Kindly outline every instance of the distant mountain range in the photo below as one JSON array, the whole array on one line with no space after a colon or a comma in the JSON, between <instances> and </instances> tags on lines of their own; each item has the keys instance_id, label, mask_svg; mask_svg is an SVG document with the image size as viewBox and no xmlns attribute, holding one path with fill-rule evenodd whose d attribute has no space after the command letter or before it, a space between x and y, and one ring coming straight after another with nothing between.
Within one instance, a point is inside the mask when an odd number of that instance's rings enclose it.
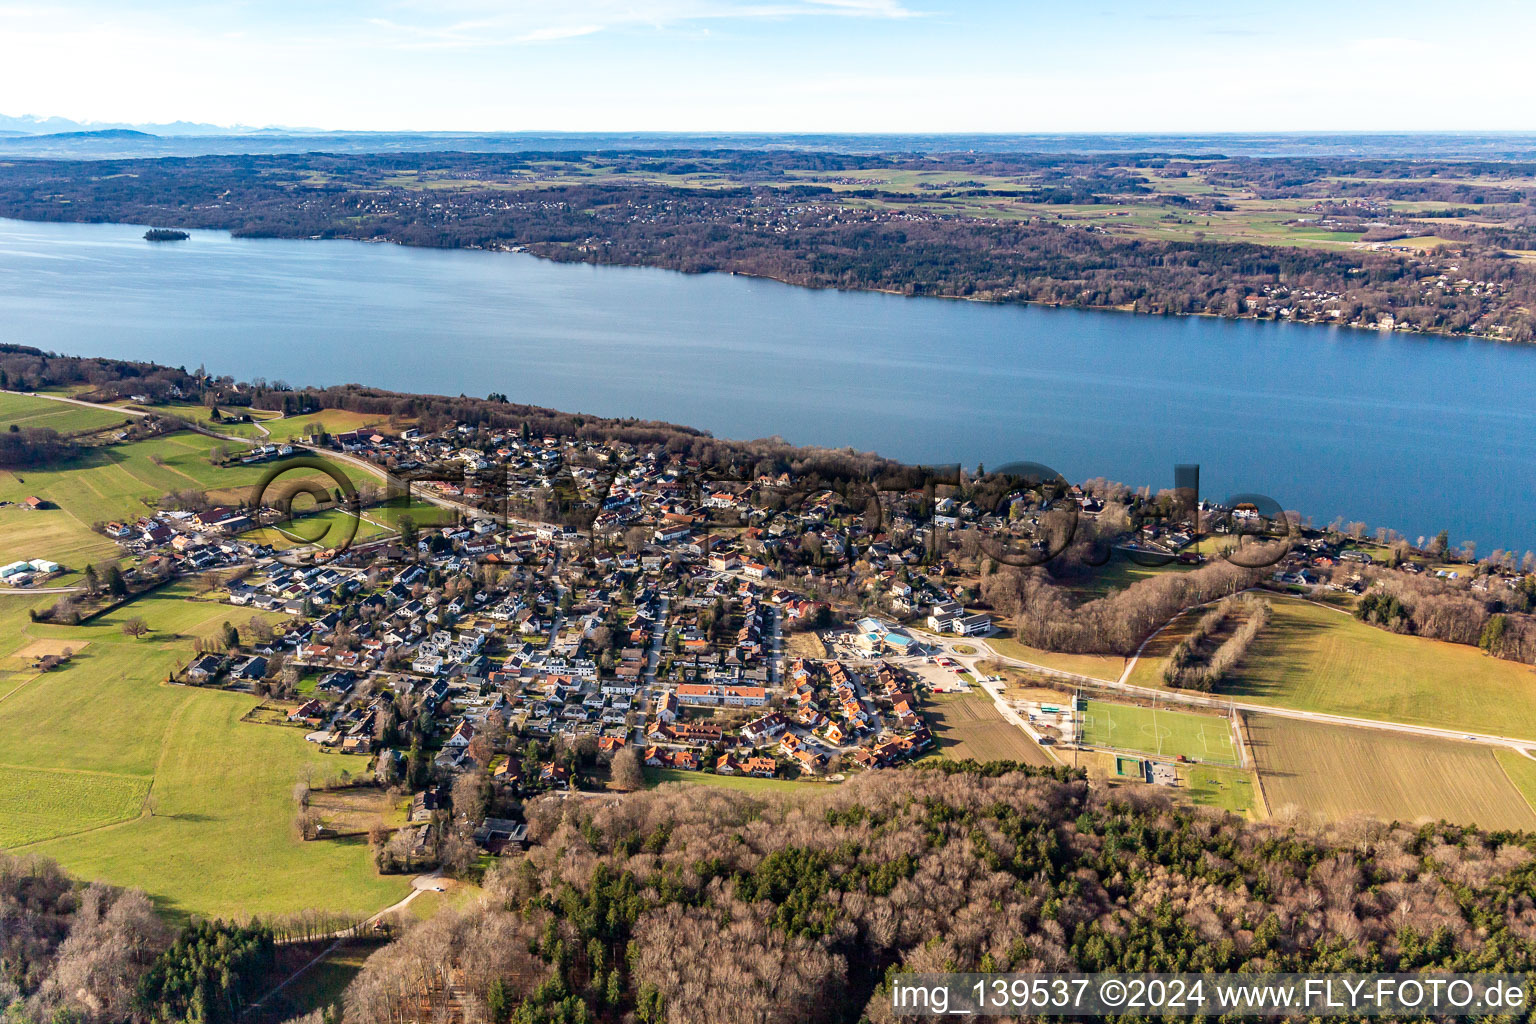
<instances>
[{"instance_id":1,"label":"distant mountain range","mask_svg":"<svg viewBox=\"0 0 1536 1024\"><path fill-rule=\"evenodd\" d=\"M1264 156L1516 160L1536 160L1536 132L1455 133L1449 132L1056 133L964 134L688 132L361 132L273 126L259 128L178 121L166 124L79 122L62 117L0 116L0 156L57 159L95 159L314 152L361 153L444 151L481 152L578 152L656 150L787 149L851 153L897 152L1134 153L1200 156Z\"/></svg>"},{"instance_id":2,"label":"distant mountain range","mask_svg":"<svg viewBox=\"0 0 1536 1024\"><path fill-rule=\"evenodd\" d=\"M82 122L57 116L39 117L34 115L12 116L0 115L0 136L30 136L83 133L98 133L106 131L128 131L163 137L238 136L273 132L288 135L307 132L311 130L285 127L252 128L245 126L227 126L184 121L138 124L119 122Z\"/></svg>"}]
</instances>

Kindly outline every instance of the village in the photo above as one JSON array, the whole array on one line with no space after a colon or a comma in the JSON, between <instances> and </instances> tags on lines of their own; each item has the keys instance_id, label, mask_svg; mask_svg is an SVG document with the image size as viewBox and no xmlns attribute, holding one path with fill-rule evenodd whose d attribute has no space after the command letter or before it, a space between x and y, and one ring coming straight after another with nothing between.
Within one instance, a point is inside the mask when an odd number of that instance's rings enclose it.
<instances>
[{"instance_id":1,"label":"village","mask_svg":"<svg viewBox=\"0 0 1536 1024\"><path fill-rule=\"evenodd\" d=\"M947 695L973 693L992 701L1025 748L1080 745L1081 706L1043 692L1006 704L1001 677L984 676L964 641L1002 633L977 574L980 564L1034 564L1048 545L1054 515L1093 523L1107 506L1100 493L1061 481L1060 494L1004 492L990 503L952 486L872 494L765 468L731 477L655 446L490 431L461 425L430 433L411 427L310 433L298 444L261 444L227 458L283 469L290 456L318 454L385 480L347 501L340 490L304 514L275 499L168 508L96 525L136 563L113 584L129 595L190 577L200 598L229 606L220 639L201 643L174 673L176 683L249 692L263 701L245 720L298 730L319 750L337 755L335 775L389 794L406 812L371 835L381 870L463 869L472 856L496 855L526 842L525 803L546 791L579 799L692 776L834 786L856 772L900 765L940 753L932 709ZM1399 537L1368 540L1357 523L1344 530L1298 532L1269 571L1269 586L1297 593L1363 595L1369 566L1444 576L1457 570L1412 557ZM1183 522L1148 516L1118 542L1114 556L1177 569L1203 564L1212 550ZM341 512L376 528L347 543L286 541ZM295 811L305 839L357 834L357 820L328 815L305 800ZM1201 521L1222 531L1259 513L1200 503ZM0 570L18 583L65 571L56 563L21 562ZM1479 587L1518 587L1526 577L1514 567L1477 577Z\"/></svg>"},{"instance_id":2,"label":"village","mask_svg":"<svg viewBox=\"0 0 1536 1024\"><path fill-rule=\"evenodd\" d=\"M273 508L172 510L104 528L141 561L213 578L229 607L237 643L199 652L177 674L181 683L249 691L266 698L254 719L304 729L308 740L343 757L350 775L415 794L408 823L391 841L392 857L414 868L437 861L443 834L456 829L492 853L522 841L521 803L549 789L575 796L634 784L637 771L837 782L851 772L895 765L934 752L920 694L962 683L935 664L920 628L959 635L991 633L990 616L967 612L938 565L926 566L921 531L895 545L889 533L871 534L831 491L808 503L803 515L758 511L750 501L758 487L787 485L784 477L729 488L700 482L698 467L631 446L495 436L469 439L457 428L435 437L365 431L314 439L341 457L362 458L404 474L419 466L463 465L466 477L412 485L452 511L423 503L421 517L441 525L402 523L399 533L342 551L275 549L267 542ZM470 504L487 496L475 473L505 466L512 509L563 488L590 511L588 529L490 514ZM842 616L820 597L833 577L847 583L855 560L870 615ZM811 545L855 556L799 561ZM463 814L467 787L477 790L470 817Z\"/></svg>"}]
</instances>

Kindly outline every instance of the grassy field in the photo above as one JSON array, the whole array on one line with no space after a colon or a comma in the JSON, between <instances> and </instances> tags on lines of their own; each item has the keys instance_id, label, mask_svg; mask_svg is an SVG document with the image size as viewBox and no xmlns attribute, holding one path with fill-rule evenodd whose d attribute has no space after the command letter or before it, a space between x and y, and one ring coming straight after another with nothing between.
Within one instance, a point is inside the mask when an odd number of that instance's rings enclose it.
<instances>
[{"instance_id":1,"label":"grassy field","mask_svg":"<svg viewBox=\"0 0 1536 1024\"><path fill-rule=\"evenodd\" d=\"M49 769L0 766L0 847L17 847L59 836L61 828L86 831L138 816L142 812L151 781L149 777Z\"/></svg>"},{"instance_id":2,"label":"grassy field","mask_svg":"<svg viewBox=\"0 0 1536 1024\"><path fill-rule=\"evenodd\" d=\"M82 458L56 468L0 472L0 499L19 500L28 495L37 495L53 502L84 525L142 513L146 506L169 492L192 490L205 494L213 501L237 501L251 498L251 491L276 464L213 466L209 457L212 449L238 450L237 444L184 432L141 441L93 449ZM301 478L324 479L319 473L309 473Z\"/></svg>"},{"instance_id":3,"label":"grassy field","mask_svg":"<svg viewBox=\"0 0 1536 1024\"><path fill-rule=\"evenodd\" d=\"M326 409L312 414L267 420L263 420L262 424L269 432L272 440L291 440L309 434L312 426L317 425L329 434L342 433L366 427L387 428L389 420L388 415L362 413L333 409Z\"/></svg>"},{"instance_id":4,"label":"grassy field","mask_svg":"<svg viewBox=\"0 0 1536 1024\"><path fill-rule=\"evenodd\" d=\"M1536 810L1536 760L1509 748L1495 748L1495 756L1506 775L1532 808Z\"/></svg>"},{"instance_id":5,"label":"grassy field","mask_svg":"<svg viewBox=\"0 0 1536 1024\"><path fill-rule=\"evenodd\" d=\"M0 681L0 761L7 771L5 790L24 777L34 797L5 795L4 811L20 803L28 816L18 822L0 810L0 845L53 857L76 876L143 888L172 915L245 916L291 912L311 906L346 912L372 912L401 898L409 881L374 874L363 841L299 842L290 833L292 785L307 764L323 775L337 769L337 759L304 742L302 731L243 724L239 719L259 701L255 697L164 684L168 672L191 656L193 637L211 636L225 620L245 623L247 610L192 599L190 589L177 585L137 600L80 628L29 623L25 612L37 599L0 598L0 660L45 639L85 647L66 667L43 675L15 673ZM143 617L153 631L140 641L123 636L119 625L129 617Z\"/></svg>"},{"instance_id":6,"label":"grassy field","mask_svg":"<svg viewBox=\"0 0 1536 1024\"><path fill-rule=\"evenodd\" d=\"M300 1016L313 1009L323 1009L341 1003L344 990L361 971L366 959L383 944L378 940L352 939L343 942L290 983L276 999L265 1008L261 1020L276 1021ZM418 896L412 907L423 898Z\"/></svg>"},{"instance_id":7,"label":"grassy field","mask_svg":"<svg viewBox=\"0 0 1536 1024\"><path fill-rule=\"evenodd\" d=\"M1243 816L1253 816L1256 804L1254 773L1242 769L1218 767L1209 765L1195 765L1184 771L1185 794L1197 805L1215 807Z\"/></svg>"},{"instance_id":8,"label":"grassy field","mask_svg":"<svg viewBox=\"0 0 1536 1024\"><path fill-rule=\"evenodd\" d=\"M1531 667L1488 657L1476 648L1395 634L1362 624L1348 615L1301 601L1274 599L1272 621L1252 645L1234 677L1221 685L1220 692L1244 701L1351 716L1536 739L1536 674ZM1161 666L1156 663L1137 667L1131 682L1161 686Z\"/></svg>"},{"instance_id":9,"label":"grassy field","mask_svg":"<svg viewBox=\"0 0 1536 1024\"><path fill-rule=\"evenodd\" d=\"M94 409L44 398L4 393L0 393L0 430L9 430L13 424L23 429L48 428L63 434L98 430L123 424L129 420L129 414L109 408Z\"/></svg>"},{"instance_id":10,"label":"grassy field","mask_svg":"<svg viewBox=\"0 0 1536 1024\"><path fill-rule=\"evenodd\" d=\"M12 507L0 509L0 554L7 562L16 558L49 558L77 572L86 563L114 558L121 549L91 529L93 523L136 517L148 511L161 497L171 492L194 491L206 495L210 501L234 503L250 500L254 489L276 463L252 466L212 466L208 457L217 446L234 451L236 444L184 432L147 440L92 449L80 459L56 468L0 472L0 500L19 501L34 494L55 506L35 511ZM296 471L283 477L281 483L315 479L334 489L334 482L315 472ZM78 579L73 571L64 583Z\"/></svg>"},{"instance_id":11,"label":"grassy field","mask_svg":"<svg viewBox=\"0 0 1536 1024\"><path fill-rule=\"evenodd\" d=\"M826 783L779 779L768 779L749 776L728 776L702 772L693 772L681 770L646 768L646 778L649 785L678 782L710 785L742 791L764 793L791 793L817 787L825 787Z\"/></svg>"},{"instance_id":12,"label":"grassy field","mask_svg":"<svg viewBox=\"0 0 1536 1024\"><path fill-rule=\"evenodd\" d=\"M1217 716L1092 700L1087 700L1082 715L1082 738L1086 744L1141 752L1166 757L1184 756L1190 759L1236 766L1238 758L1229 721Z\"/></svg>"},{"instance_id":13,"label":"grassy field","mask_svg":"<svg viewBox=\"0 0 1536 1024\"><path fill-rule=\"evenodd\" d=\"M986 642L997 654L1063 672L1105 680L1114 681L1119 679L1124 669L1126 659L1117 656L1064 654L1045 651L1022 643L1016 640L1003 638L990 638Z\"/></svg>"},{"instance_id":14,"label":"grassy field","mask_svg":"<svg viewBox=\"0 0 1536 1024\"><path fill-rule=\"evenodd\" d=\"M427 920L444 909L464 910L474 906L485 897L485 891L480 887L470 883L445 879L442 884L449 887L441 893L426 889L413 899L404 911L416 920Z\"/></svg>"},{"instance_id":15,"label":"grassy field","mask_svg":"<svg viewBox=\"0 0 1536 1024\"><path fill-rule=\"evenodd\" d=\"M991 699L981 692L934 695L926 701L922 709L942 755L953 760L974 759L978 761L1014 760L1033 765L1050 766L1057 763L1022 730L1002 717Z\"/></svg>"},{"instance_id":16,"label":"grassy field","mask_svg":"<svg viewBox=\"0 0 1536 1024\"><path fill-rule=\"evenodd\" d=\"M1492 748L1400 734L1251 714L1247 719L1256 764L1271 813L1280 814L1293 807L1331 821L1357 814L1408 822L1430 819L1491 828L1536 829L1536 814L1505 771Z\"/></svg>"},{"instance_id":17,"label":"grassy field","mask_svg":"<svg viewBox=\"0 0 1536 1024\"><path fill-rule=\"evenodd\" d=\"M143 410L162 415L176 416L190 423L218 433L258 441L264 438L263 433L255 423L236 423L223 421L215 422L211 420L211 410L206 406L196 403L185 402L144 405L129 402L113 403L137 410ZM235 410L236 415L247 410ZM220 412L230 412L227 408Z\"/></svg>"},{"instance_id":18,"label":"grassy field","mask_svg":"<svg viewBox=\"0 0 1536 1024\"><path fill-rule=\"evenodd\" d=\"M401 521L408 517L419 526L449 525L457 521L457 512L411 499L400 498L362 509L352 542L360 543L388 534L398 532ZM283 549L311 542L327 547L347 536L346 523L350 514L342 509L329 509L299 517L294 522L283 524L282 530L299 540L291 539L274 527L264 527L242 533L242 539ZM300 510L297 500L294 509L296 516Z\"/></svg>"},{"instance_id":19,"label":"grassy field","mask_svg":"<svg viewBox=\"0 0 1536 1024\"><path fill-rule=\"evenodd\" d=\"M66 573L49 581L46 586L70 585L79 581L79 571L87 564L109 562L121 557L122 549L110 539L89 529L89 523L84 524L60 508L45 508L36 511L15 505L0 509L0 565L23 559L45 558L64 566Z\"/></svg>"}]
</instances>

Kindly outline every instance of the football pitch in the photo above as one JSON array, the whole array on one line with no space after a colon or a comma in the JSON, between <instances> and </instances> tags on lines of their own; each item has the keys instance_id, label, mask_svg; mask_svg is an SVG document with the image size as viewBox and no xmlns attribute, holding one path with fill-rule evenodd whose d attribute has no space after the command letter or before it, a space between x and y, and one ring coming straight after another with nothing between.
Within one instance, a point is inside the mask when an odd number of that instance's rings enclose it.
<instances>
[{"instance_id":1,"label":"football pitch","mask_svg":"<svg viewBox=\"0 0 1536 1024\"><path fill-rule=\"evenodd\" d=\"M1236 766L1239 762L1229 721L1224 717L1091 700L1079 701L1079 712L1082 740L1087 745L1133 751L1167 757L1183 756L1191 760Z\"/></svg>"}]
</instances>

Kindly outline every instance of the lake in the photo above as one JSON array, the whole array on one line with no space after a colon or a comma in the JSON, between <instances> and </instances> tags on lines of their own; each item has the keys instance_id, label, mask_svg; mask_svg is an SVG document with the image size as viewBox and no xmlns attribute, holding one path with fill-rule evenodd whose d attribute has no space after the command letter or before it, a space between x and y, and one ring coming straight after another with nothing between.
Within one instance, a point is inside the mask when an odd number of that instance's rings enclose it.
<instances>
[{"instance_id":1,"label":"lake","mask_svg":"<svg viewBox=\"0 0 1536 1024\"><path fill-rule=\"evenodd\" d=\"M1474 539L1481 550L1536 548L1530 496L1536 464L1536 349L1311 326L1021 307L805 289L742 277L554 263L523 255L335 241L237 240L219 232L194 232L188 242L147 243L141 226L0 222L0 340L68 353L134 358L298 385L356 382L404 391L488 395L572 411L671 420L735 439L780 435L793 443L856 447L912 462L1043 462L1075 480L1098 477L1171 488L1175 462L1199 462L1206 497L1258 491L1323 523L1339 516L1420 536L1448 528L1454 541Z\"/></svg>"}]
</instances>

